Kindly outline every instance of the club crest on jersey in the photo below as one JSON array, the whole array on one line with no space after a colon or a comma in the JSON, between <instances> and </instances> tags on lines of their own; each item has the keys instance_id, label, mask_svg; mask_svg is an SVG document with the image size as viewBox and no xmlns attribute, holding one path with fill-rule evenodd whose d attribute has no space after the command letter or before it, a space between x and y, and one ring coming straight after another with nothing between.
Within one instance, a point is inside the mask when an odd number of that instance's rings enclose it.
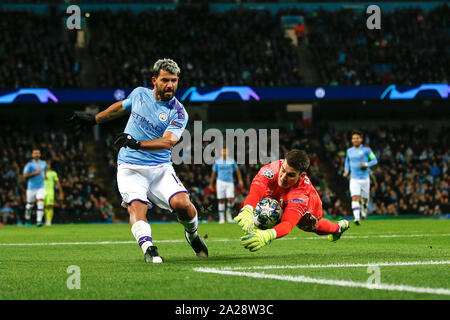
<instances>
[{"instance_id":1,"label":"club crest on jersey","mask_svg":"<svg viewBox=\"0 0 450 320\"><path fill-rule=\"evenodd\" d=\"M129 198L129 194L127 193L121 193L123 201L126 202L128 202Z\"/></svg>"},{"instance_id":2,"label":"club crest on jersey","mask_svg":"<svg viewBox=\"0 0 450 320\"><path fill-rule=\"evenodd\" d=\"M271 179L274 177L274 172L272 170L268 169L267 169L263 171L263 174L266 178Z\"/></svg>"},{"instance_id":3,"label":"club crest on jersey","mask_svg":"<svg viewBox=\"0 0 450 320\"><path fill-rule=\"evenodd\" d=\"M163 112L159 114L158 119L162 122L166 122L168 118L168 114L164 112Z\"/></svg>"}]
</instances>

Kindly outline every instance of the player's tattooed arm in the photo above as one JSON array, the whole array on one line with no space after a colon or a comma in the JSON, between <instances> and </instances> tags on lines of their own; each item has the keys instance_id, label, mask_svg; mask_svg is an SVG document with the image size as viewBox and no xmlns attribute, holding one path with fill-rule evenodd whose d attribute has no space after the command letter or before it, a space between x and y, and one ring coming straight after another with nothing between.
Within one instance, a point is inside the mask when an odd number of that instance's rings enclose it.
<instances>
[{"instance_id":1,"label":"player's tattooed arm","mask_svg":"<svg viewBox=\"0 0 450 320\"><path fill-rule=\"evenodd\" d=\"M152 140L140 141L140 149L151 151L153 151L169 149L175 145L178 141L179 140L177 136L171 132L170 131L166 131L163 135L163 137L156 139Z\"/></svg>"},{"instance_id":2,"label":"player's tattooed arm","mask_svg":"<svg viewBox=\"0 0 450 320\"><path fill-rule=\"evenodd\" d=\"M128 111L124 109L123 105L122 104L123 100L116 102L111 105L106 109L102 111L95 115L95 119L96 123L103 123L120 117L123 116L128 113Z\"/></svg>"},{"instance_id":3,"label":"player's tattooed arm","mask_svg":"<svg viewBox=\"0 0 450 320\"><path fill-rule=\"evenodd\" d=\"M162 137L157 139L151 140L145 140L139 141L127 133L122 133L118 135L114 144L117 148L128 147L137 150L139 149L142 150L154 151L170 149L172 147L178 142L178 137L174 134L172 132L166 131Z\"/></svg>"}]
</instances>

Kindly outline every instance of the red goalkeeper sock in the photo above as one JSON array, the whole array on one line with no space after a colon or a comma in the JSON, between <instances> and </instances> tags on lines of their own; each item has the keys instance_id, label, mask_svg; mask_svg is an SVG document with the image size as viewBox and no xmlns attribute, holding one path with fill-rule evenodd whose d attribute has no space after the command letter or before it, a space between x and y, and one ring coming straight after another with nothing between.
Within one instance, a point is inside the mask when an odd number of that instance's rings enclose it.
<instances>
[{"instance_id":1,"label":"red goalkeeper sock","mask_svg":"<svg viewBox=\"0 0 450 320\"><path fill-rule=\"evenodd\" d=\"M339 224L335 223L332 222L326 219L320 219L317 224L315 229L314 232L319 235L326 235L338 232L340 228Z\"/></svg>"}]
</instances>

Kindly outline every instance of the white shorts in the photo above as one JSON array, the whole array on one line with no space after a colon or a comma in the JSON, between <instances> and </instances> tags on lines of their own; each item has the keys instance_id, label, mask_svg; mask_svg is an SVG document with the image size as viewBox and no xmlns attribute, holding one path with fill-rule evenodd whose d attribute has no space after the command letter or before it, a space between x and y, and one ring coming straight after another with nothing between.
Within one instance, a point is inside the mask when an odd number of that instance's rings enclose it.
<instances>
[{"instance_id":1,"label":"white shorts","mask_svg":"<svg viewBox=\"0 0 450 320\"><path fill-rule=\"evenodd\" d=\"M154 204L163 209L173 211L170 205L170 199L176 194L187 191L184 186L178 178L171 164L163 164L156 166L139 165L123 163L118 166L117 177L117 182L119 191L122 197L122 206L126 208L132 201L139 200L146 203L151 207Z\"/></svg>"},{"instance_id":2,"label":"white shorts","mask_svg":"<svg viewBox=\"0 0 450 320\"><path fill-rule=\"evenodd\" d=\"M351 177L350 182L350 192L351 196L359 196L365 199L369 199L370 191L370 178L364 179L352 179Z\"/></svg>"},{"instance_id":3,"label":"white shorts","mask_svg":"<svg viewBox=\"0 0 450 320\"><path fill-rule=\"evenodd\" d=\"M27 203L33 203L37 201L38 199L40 200L44 200L45 196L45 188L42 188L38 189L27 189L26 194L26 199Z\"/></svg>"},{"instance_id":4,"label":"white shorts","mask_svg":"<svg viewBox=\"0 0 450 320\"><path fill-rule=\"evenodd\" d=\"M216 185L217 199L223 199L234 198L235 196L235 190L234 183L232 182L226 182L218 179Z\"/></svg>"}]
</instances>

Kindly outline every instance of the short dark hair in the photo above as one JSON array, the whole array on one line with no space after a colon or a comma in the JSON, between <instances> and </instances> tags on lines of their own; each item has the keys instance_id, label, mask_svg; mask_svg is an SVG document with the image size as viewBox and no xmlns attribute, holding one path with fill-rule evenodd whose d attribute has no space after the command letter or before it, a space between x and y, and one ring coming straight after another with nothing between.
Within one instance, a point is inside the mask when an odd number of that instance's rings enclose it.
<instances>
[{"instance_id":1,"label":"short dark hair","mask_svg":"<svg viewBox=\"0 0 450 320\"><path fill-rule=\"evenodd\" d=\"M351 134L351 137L356 134L357 135L359 135L362 139L363 137L363 133L361 131L357 130L353 130Z\"/></svg>"},{"instance_id":2,"label":"short dark hair","mask_svg":"<svg viewBox=\"0 0 450 320\"><path fill-rule=\"evenodd\" d=\"M306 172L309 167L310 163L310 161L309 157L305 151L297 149L291 149L293 150L289 151L286 157L286 160L289 166L293 168L301 173Z\"/></svg>"}]
</instances>

